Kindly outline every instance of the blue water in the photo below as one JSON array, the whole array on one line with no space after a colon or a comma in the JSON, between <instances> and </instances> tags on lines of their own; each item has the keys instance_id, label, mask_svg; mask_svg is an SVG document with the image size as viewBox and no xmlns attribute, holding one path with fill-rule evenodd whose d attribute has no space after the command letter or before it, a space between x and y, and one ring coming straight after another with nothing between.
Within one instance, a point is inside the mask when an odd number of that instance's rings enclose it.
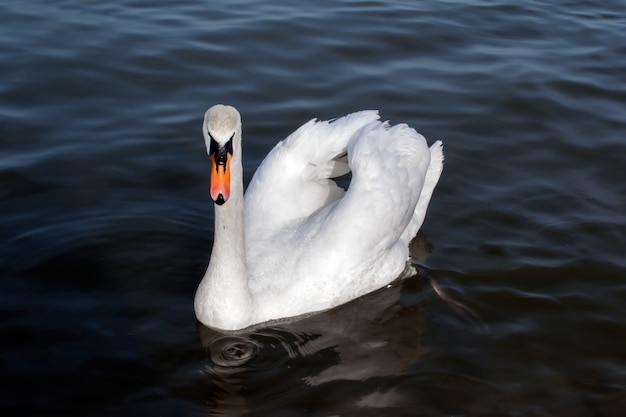
<instances>
[{"instance_id":1,"label":"blue water","mask_svg":"<svg viewBox=\"0 0 626 417\"><path fill-rule=\"evenodd\" d=\"M621 416L626 414L626 182L623 177L626 147L626 2L448 1L194 2L177 0L165 6L151 2L124 0L113 2L10 0L0 3L0 287L1 380L0 403L9 415L56 415L228 415ZM374 108L393 123L407 122L430 140L444 140L446 164L422 231L419 275L335 310L292 323L229 337L196 325L192 297L207 265L213 237L213 209L208 193L208 160L200 130L204 110L218 102L236 105L244 122L246 182L272 146L310 118L333 118L355 110ZM431 280L480 318L458 312L431 289Z\"/></svg>"}]
</instances>

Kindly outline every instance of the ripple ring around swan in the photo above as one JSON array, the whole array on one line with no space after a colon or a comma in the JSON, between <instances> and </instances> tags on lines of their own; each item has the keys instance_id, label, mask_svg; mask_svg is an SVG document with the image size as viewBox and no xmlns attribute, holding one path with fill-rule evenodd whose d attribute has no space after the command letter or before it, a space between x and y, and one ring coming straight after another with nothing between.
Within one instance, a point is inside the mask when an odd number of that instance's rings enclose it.
<instances>
[{"instance_id":1,"label":"ripple ring around swan","mask_svg":"<svg viewBox=\"0 0 626 417\"><path fill-rule=\"evenodd\" d=\"M210 355L212 360L216 365L226 367L237 367L243 365L256 356L258 348L256 344L244 338L235 336L225 336L217 339L212 342L210 348Z\"/></svg>"}]
</instances>

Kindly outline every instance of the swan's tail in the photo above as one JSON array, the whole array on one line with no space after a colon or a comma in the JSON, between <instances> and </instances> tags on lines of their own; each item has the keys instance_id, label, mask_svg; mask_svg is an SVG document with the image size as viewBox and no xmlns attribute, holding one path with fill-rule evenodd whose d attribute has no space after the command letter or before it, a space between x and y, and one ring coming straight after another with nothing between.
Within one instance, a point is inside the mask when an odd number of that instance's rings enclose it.
<instances>
[{"instance_id":1,"label":"swan's tail","mask_svg":"<svg viewBox=\"0 0 626 417\"><path fill-rule=\"evenodd\" d=\"M424 182L411 222L403 234L401 239L407 243L417 234L423 223L430 200L443 170L443 164L444 158L442 141L438 140L430 146L430 162L429 167L426 173Z\"/></svg>"}]
</instances>

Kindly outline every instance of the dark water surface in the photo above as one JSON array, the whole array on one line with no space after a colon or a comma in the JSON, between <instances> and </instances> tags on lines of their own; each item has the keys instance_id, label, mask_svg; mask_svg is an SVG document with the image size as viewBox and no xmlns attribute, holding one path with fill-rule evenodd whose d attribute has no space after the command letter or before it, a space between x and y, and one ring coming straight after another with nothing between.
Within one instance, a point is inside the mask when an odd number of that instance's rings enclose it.
<instances>
[{"instance_id":1,"label":"dark water surface","mask_svg":"<svg viewBox=\"0 0 626 417\"><path fill-rule=\"evenodd\" d=\"M0 262L1 405L6 415L163 416L240 415L626 416L626 3L622 1L337 1L333 2L173 1L164 6L148 1L6 0L0 4ZM213 236L213 210L208 194L208 162L200 129L204 110L218 101L236 105L243 115L247 181L270 148L307 119L335 117L359 109L378 108L386 120L409 123L430 140L443 139L447 163L422 230L432 250L417 276L332 311L296 322L236 335L222 335L195 325L192 297L206 267ZM486 326L456 312L431 290L430 278L455 299L473 309Z\"/></svg>"}]
</instances>

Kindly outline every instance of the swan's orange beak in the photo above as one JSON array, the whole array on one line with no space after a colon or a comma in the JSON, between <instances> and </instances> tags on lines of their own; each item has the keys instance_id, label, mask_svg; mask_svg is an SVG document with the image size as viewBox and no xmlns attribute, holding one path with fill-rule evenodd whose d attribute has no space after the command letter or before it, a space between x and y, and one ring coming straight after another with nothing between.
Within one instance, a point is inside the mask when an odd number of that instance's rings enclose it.
<instances>
[{"instance_id":1,"label":"swan's orange beak","mask_svg":"<svg viewBox=\"0 0 626 417\"><path fill-rule=\"evenodd\" d=\"M216 204L221 205L227 201L230 195L230 168L231 154L227 152L221 153L213 152L210 154L211 162L211 170L210 193L211 197Z\"/></svg>"}]
</instances>

